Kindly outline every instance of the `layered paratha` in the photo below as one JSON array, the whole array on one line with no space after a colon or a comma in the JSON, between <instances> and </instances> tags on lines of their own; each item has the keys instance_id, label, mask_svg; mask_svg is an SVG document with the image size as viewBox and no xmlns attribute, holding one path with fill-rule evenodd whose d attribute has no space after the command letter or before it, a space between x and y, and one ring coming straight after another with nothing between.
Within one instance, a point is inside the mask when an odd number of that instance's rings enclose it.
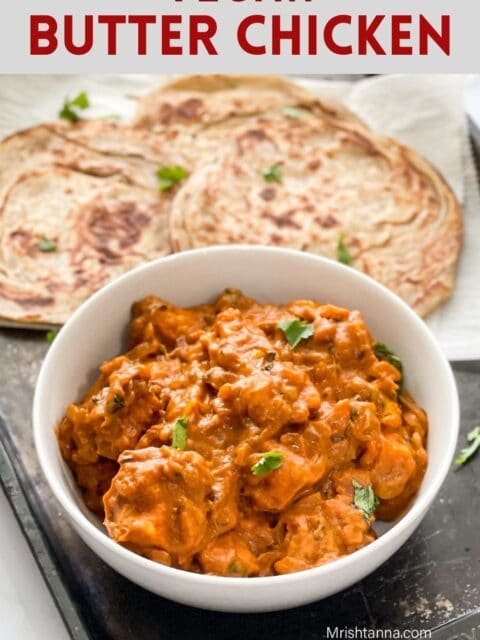
<instances>
[{"instance_id":1,"label":"layered paratha","mask_svg":"<svg viewBox=\"0 0 480 640\"><path fill-rule=\"evenodd\" d=\"M259 243L301 249L336 259L339 240L343 241L352 265L380 281L404 298L420 315L426 315L451 294L462 234L461 209L447 184L423 158L395 141L375 134L341 103L320 97L289 80L270 76L213 76L183 76L138 99L138 111L132 126L99 120L48 123L17 133L0 143L0 323L39 326L64 322L81 302L106 282L134 266L170 252L222 243ZM157 168L179 166L188 178L162 194L159 190Z\"/></svg>"},{"instance_id":2,"label":"layered paratha","mask_svg":"<svg viewBox=\"0 0 480 640\"><path fill-rule=\"evenodd\" d=\"M322 119L361 123L359 119L341 103L334 100L321 98L318 94L306 90L299 85L284 78L272 76L240 76L211 75L207 76L185 76L167 83L139 99L134 124L153 131L165 140L170 140L175 147L194 166L201 166L207 156L215 155L225 144L236 129L260 115L283 113L293 119L300 110L315 114Z\"/></svg>"},{"instance_id":3,"label":"layered paratha","mask_svg":"<svg viewBox=\"0 0 480 640\"><path fill-rule=\"evenodd\" d=\"M3 323L28 324L59 324L65 322L78 305L101 286L132 267L170 252L168 223L172 193L159 194L156 173L158 166L180 162L178 155L149 132L132 127L101 122L89 121L74 125L59 123L38 126L10 137L0 147L0 313Z\"/></svg>"},{"instance_id":4,"label":"layered paratha","mask_svg":"<svg viewBox=\"0 0 480 640\"><path fill-rule=\"evenodd\" d=\"M348 112L299 89L281 80L262 110L264 92L252 90L252 79L236 79L234 89L225 88L226 79L196 78L185 79L145 98L140 104L138 121L164 132L169 127L186 129L194 141L192 149L206 148L194 173L174 199L170 221L172 246L175 251L226 243L257 243L301 249L336 259L339 241L343 241L352 259L351 264L386 285L403 298L421 315L426 315L449 296L453 286L462 233L461 211L452 191L431 165L416 153L393 140L375 134ZM194 100L197 106L187 118L185 106ZM172 108L178 93L177 111ZM209 144L219 139L222 145Z\"/></svg>"},{"instance_id":5,"label":"layered paratha","mask_svg":"<svg viewBox=\"0 0 480 640\"><path fill-rule=\"evenodd\" d=\"M284 109L305 108L315 112L320 116L350 121L361 122L358 118L341 103L330 98L326 99L285 78L273 76L198 75L182 77L164 84L139 99L134 124L145 128L159 130L175 127L190 127L194 129L205 129L211 126L232 121L237 122L249 117Z\"/></svg>"}]
</instances>

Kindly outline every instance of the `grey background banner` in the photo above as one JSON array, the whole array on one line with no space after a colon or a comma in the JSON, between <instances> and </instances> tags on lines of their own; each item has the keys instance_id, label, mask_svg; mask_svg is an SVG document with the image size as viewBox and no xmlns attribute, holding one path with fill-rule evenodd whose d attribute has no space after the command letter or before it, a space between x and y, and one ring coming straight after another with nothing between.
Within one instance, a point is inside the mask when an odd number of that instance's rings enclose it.
<instances>
[{"instance_id":1,"label":"grey background banner","mask_svg":"<svg viewBox=\"0 0 480 640\"><path fill-rule=\"evenodd\" d=\"M449 72L480 72L480 3L470 0L390 0L348 0L340 3L332 0L156 0L84 0L75 4L61 0L19 0L6 4L0 26L0 73L128 73L189 73L234 72L316 74L320 73ZM377 55L370 50L367 55L356 54L358 14L372 18L379 13L386 16L375 35L388 52L391 45L391 14L412 15L410 44L417 53L410 55ZM147 27L147 55L137 56L137 27L133 24L118 25L118 55L108 55L106 49L106 25L96 23L96 17L102 14L132 15L145 14L156 16L157 22ZM58 20L58 50L50 55L30 56L30 18L30 14L49 14ZM219 28L213 40L219 55L209 56L201 46L198 56L188 54L189 16L193 15L214 15ZM270 16L280 14L284 29L288 27L293 13L301 16L303 46L300 55L292 55L287 42L283 45L281 55L272 55L270 51L271 35ZM418 24L420 13L439 30L441 15L450 15L451 51L448 57L433 42L428 56L418 55ZM76 56L66 52L63 43L63 20L65 13L73 16L75 42L82 43L85 13L95 16L94 46L88 54ZM182 35L177 43L184 46L184 55L161 55L161 20L163 15L181 15L182 23L178 28ZM335 33L340 44L353 46L353 55L335 55L323 45L323 26L328 19L338 14L352 14L352 25L340 25ZM242 51L237 41L237 28L242 19L251 14L266 15L265 26L253 26L250 31L252 44L268 46L266 55L252 56ZM317 15L319 48L317 55L307 55L307 19L308 15Z\"/></svg>"}]
</instances>

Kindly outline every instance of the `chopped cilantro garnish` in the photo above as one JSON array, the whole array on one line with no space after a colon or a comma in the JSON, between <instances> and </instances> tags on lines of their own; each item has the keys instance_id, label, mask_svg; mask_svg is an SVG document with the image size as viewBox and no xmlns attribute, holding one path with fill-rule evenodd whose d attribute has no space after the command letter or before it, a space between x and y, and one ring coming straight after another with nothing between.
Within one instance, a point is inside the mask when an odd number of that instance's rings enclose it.
<instances>
[{"instance_id":1,"label":"chopped cilantro garnish","mask_svg":"<svg viewBox=\"0 0 480 640\"><path fill-rule=\"evenodd\" d=\"M44 236L39 242L38 247L40 251L45 252L53 252L57 250L57 244L55 241Z\"/></svg>"},{"instance_id":2,"label":"chopped cilantro garnish","mask_svg":"<svg viewBox=\"0 0 480 640\"><path fill-rule=\"evenodd\" d=\"M455 463L458 469L459 468L464 465L471 460L474 455L480 450L480 426L476 426L473 430L469 432L467 436L467 440L470 444L466 447L461 450L459 454L455 459Z\"/></svg>"},{"instance_id":3,"label":"chopped cilantro garnish","mask_svg":"<svg viewBox=\"0 0 480 640\"><path fill-rule=\"evenodd\" d=\"M48 330L45 335L45 339L48 344L52 344L57 336L59 331L57 330Z\"/></svg>"},{"instance_id":4,"label":"chopped cilantro garnish","mask_svg":"<svg viewBox=\"0 0 480 640\"><path fill-rule=\"evenodd\" d=\"M185 450L187 442L187 437L188 417L182 417L176 421L172 429L172 447L181 450Z\"/></svg>"},{"instance_id":5,"label":"chopped cilantro garnish","mask_svg":"<svg viewBox=\"0 0 480 640\"><path fill-rule=\"evenodd\" d=\"M352 257L350 253L345 244L345 239L343 234L338 238L337 251L337 260L343 264L348 265L352 265Z\"/></svg>"},{"instance_id":6,"label":"chopped cilantro garnish","mask_svg":"<svg viewBox=\"0 0 480 640\"><path fill-rule=\"evenodd\" d=\"M282 330L288 342L293 349L303 340L310 338L314 333L314 325L298 318L293 318L295 319L280 322L276 325L278 329Z\"/></svg>"},{"instance_id":7,"label":"chopped cilantro garnish","mask_svg":"<svg viewBox=\"0 0 480 640\"><path fill-rule=\"evenodd\" d=\"M402 363L399 357L384 343L377 342L373 346L373 351L375 355L378 359L387 361L396 368L397 368L401 375L401 378L399 384L401 388L403 384L403 368Z\"/></svg>"},{"instance_id":8,"label":"chopped cilantro garnish","mask_svg":"<svg viewBox=\"0 0 480 640\"><path fill-rule=\"evenodd\" d=\"M266 182L276 182L281 183L283 177L281 165L278 163L267 167L263 171L263 176Z\"/></svg>"},{"instance_id":9,"label":"chopped cilantro garnish","mask_svg":"<svg viewBox=\"0 0 480 640\"><path fill-rule=\"evenodd\" d=\"M368 521L374 513L379 504L379 501L375 494L371 485L363 486L355 480L353 480L352 484L354 491L354 496L353 501L356 508L363 512Z\"/></svg>"},{"instance_id":10,"label":"chopped cilantro garnish","mask_svg":"<svg viewBox=\"0 0 480 640\"><path fill-rule=\"evenodd\" d=\"M84 91L80 93L72 100L66 99L62 108L59 113L59 117L63 119L69 120L72 122L78 122L81 118L79 111L85 110L90 107L90 103L87 92Z\"/></svg>"},{"instance_id":11,"label":"chopped cilantro garnish","mask_svg":"<svg viewBox=\"0 0 480 640\"><path fill-rule=\"evenodd\" d=\"M160 167L157 171L157 176L159 183L159 188L161 192L165 192L171 189L175 185L179 183L188 177L188 171L183 167L179 165L174 165L170 166L166 166Z\"/></svg>"},{"instance_id":12,"label":"chopped cilantro garnish","mask_svg":"<svg viewBox=\"0 0 480 640\"><path fill-rule=\"evenodd\" d=\"M276 451L270 451L263 454L257 462L251 467L251 471L254 476L260 476L279 468L283 463L284 454Z\"/></svg>"}]
</instances>

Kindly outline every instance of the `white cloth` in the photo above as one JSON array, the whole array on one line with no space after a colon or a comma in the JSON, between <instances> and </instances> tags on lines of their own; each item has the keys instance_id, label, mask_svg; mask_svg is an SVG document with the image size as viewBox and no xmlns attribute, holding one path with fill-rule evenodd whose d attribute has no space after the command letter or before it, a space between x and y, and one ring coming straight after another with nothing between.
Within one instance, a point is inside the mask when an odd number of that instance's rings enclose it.
<instances>
[{"instance_id":1,"label":"white cloth","mask_svg":"<svg viewBox=\"0 0 480 640\"><path fill-rule=\"evenodd\" d=\"M301 81L308 86L320 92L341 98L374 129L396 137L414 148L435 164L453 188L462 203L464 211L465 239L454 292L449 301L429 317L427 322L437 337L446 355L452 360L480 359L480 201L478 183L471 149L469 144L463 94L465 77L457 75L393 75L375 77L354 81L334 81L310 77ZM136 75L116 76L0 76L0 135L5 135L38 122L53 119L66 95L73 97L82 90L88 91L93 104L88 116L118 114L127 120L135 111L133 96L147 91L163 79L158 76Z\"/></svg>"}]
</instances>

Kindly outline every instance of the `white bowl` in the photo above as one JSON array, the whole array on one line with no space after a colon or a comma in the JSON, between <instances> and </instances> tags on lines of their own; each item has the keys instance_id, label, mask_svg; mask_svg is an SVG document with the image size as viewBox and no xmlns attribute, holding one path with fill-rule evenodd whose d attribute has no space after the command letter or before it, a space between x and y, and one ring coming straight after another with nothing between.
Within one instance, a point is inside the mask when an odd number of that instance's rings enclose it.
<instances>
[{"instance_id":1,"label":"white bowl","mask_svg":"<svg viewBox=\"0 0 480 640\"><path fill-rule=\"evenodd\" d=\"M336 593L363 578L390 557L409 537L420 522L434 499L450 467L457 439L459 412L456 385L449 365L423 321L403 302L385 288L361 273L332 261L301 252L255 246L228 246L186 252L163 258L135 269L105 287L81 306L63 328L50 349L41 369L36 389L33 412L34 434L38 457L50 487L76 530L90 548L115 570L148 590L181 603L215 610L245 612L276 610L308 603ZM402 359L409 391L428 414L430 427L428 441L429 466L421 488L409 510L398 522L381 527L378 540L348 556L308 571L271 577L247 578L230 578L195 574L161 565L126 550L109 538L98 519L86 509L69 471L60 455L54 431L68 404L78 399L93 380L99 363L121 352L132 303L149 294L156 294L178 305L190 305L211 301L226 287L235 287L258 300L283 303L296 298L308 298L360 310L374 336L389 345Z\"/></svg>"}]
</instances>

